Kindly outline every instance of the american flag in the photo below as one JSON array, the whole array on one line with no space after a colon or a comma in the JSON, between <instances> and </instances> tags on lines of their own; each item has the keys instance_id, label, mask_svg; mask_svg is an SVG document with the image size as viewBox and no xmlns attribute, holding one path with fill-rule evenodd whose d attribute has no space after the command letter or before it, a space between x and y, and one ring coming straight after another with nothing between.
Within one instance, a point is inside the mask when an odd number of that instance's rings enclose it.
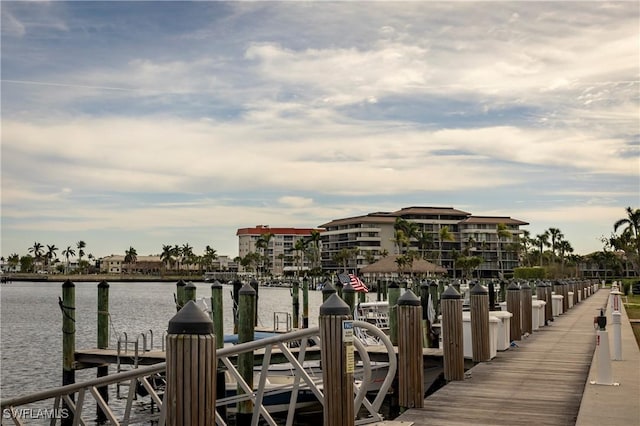
<instances>
[{"instance_id":1,"label":"american flag","mask_svg":"<svg viewBox=\"0 0 640 426\"><path fill-rule=\"evenodd\" d=\"M368 288L367 287L362 280L359 279L356 275L352 274L344 273L340 273L342 274L338 274L338 278L341 283L344 284L350 283L353 288L357 291L368 292Z\"/></svg>"}]
</instances>

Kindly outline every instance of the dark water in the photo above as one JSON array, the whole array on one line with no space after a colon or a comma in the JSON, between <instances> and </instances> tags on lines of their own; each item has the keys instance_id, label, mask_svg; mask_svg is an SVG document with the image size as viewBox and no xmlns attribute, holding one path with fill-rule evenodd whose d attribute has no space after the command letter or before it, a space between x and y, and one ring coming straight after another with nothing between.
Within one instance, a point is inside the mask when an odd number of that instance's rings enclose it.
<instances>
[{"instance_id":1,"label":"dark water","mask_svg":"<svg viewBox=\"0 0 640 426\"><path fill-rule=\"evenodd\" d=\"M62 314L58 304L58 298L61 294L61 283L35 282L15 282L0 286L0 349L1 355L0 398L6 399L60 386L62 379ZM126 332L129 339L135 339L141 333L153 329L155 346L159 348L162 334L176 311L174 301L175 283L147 282L143 283L110 283L110 309L112 324L110 347L116 347L116 333ZM76 349L96 348L97 332L96 328L97 310L97 283L76 282ZM273 327L273 312L292 312L290 289L260 287L258 300L259 326ZM223 290L225 315L225 332L230 333L233 328L231 286L225 285ZM310 326L317 325L318 310L323 298L320 291L309 291L309 316ZM95 378L95 369L77 371L76 382ZM210 297L210 284L197 283L197 297ZM116 373L113 365L109 373Z\"/></svg>"}]
</instances>

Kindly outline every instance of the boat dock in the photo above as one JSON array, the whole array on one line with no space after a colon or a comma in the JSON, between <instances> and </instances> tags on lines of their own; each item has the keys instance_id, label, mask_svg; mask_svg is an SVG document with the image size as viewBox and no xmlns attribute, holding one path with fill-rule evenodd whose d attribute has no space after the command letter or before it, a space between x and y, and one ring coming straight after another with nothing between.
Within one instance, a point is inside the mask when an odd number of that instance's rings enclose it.
<instances>
[{"instance_id":1,"label":"boat dock","mask_svg":"<svg viewBox=\"0 0 640 426\"><path fill-rule=\"evenodd\" d=\"M466 372L464 381L452 381L425 399L423 408L410 409L388 424L408 426L439 425L494 425L498 424L565 425L591 426L602 425L640 425L640 351L634 337L626 312L622 308L622 361L611 361L613 379L618 385L590 384L597 381L596 353L596 334L594 330L594 317L607 302L609 291L602 289L557 318L547 327L542 327L507 351L501 352L489 362L479 363Z\"/></svg>"}]
</instances>

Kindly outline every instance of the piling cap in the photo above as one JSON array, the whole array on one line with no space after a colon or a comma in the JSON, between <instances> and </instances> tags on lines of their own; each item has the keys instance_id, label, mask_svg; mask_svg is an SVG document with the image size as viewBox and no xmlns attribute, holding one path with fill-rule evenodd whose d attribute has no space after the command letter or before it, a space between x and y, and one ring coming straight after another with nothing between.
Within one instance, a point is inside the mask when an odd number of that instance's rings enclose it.
<instances>
[{"instance_id":1,"label":"piling cap","mask_svg":"<svg viewBox=\"0 0 640 426\"><path fill-rule=\"evenodd\" d=\"M422 305L420 300L411 290L407 290L397 301L397 305L408 306L418 306Z\"/></svg>"},{"instance_id":2,"label":"piling cap","mask_svg":"<svg viewBox=\"0 0 640 426\"><path fill-rule=\"evenodd\" d=\"M110 287L108 282L104 280L100 282L97 287L100 288L108 288Z\"/></svg>"},{"instance_id":3,"label":"piling cap","mask_svg":"<svg viewBox=\"0 0 640 426\"><path fill-rule=\"evenodd\" d=\"M246 283L240 288L238 295L251 295L255 296L256 295L256 291L254 289L250 284Z\"/></svg>"},{"instance_id":4,"label":"piling cap","mask_svg":"<svg viewBox=\"0 0 640 426\"><path fill-rule=\"evenodd\" d=\"M323 288L322 289L322 294L332 293L336 293L336 290L329 280L327 280L324 284Z\"/></svg>"},{"instance_id":5,"label":"piling cap","mask_svg":"<svg viewBox=\"0 0 640 426\"><path fill-rule=\"evenodd\" d=\"M319 311L320 316L328 316L332 315L337 316L347 316L351 314L350 308L348 304L343 301L336 293L330 295L324 303L320 306Z\"/></svg>"},{"instance_id":6,"label":"piling cap","mask_svg":"<svg viewBox=\"0 0 640 426\"><path fill-rule=\"evenodd\" d=\"M429 285L431 286L429 287L438 287L438 283L434 280L431 280Z\"/></svg>"},{"instance_id":7,"label":"piling cap","mask_svg":"<svg viewBox=\"0 0 640 426\"><path fill-rule=\"evenodd\" d=\"M62 284L62 288L70 288L75 287L75 284L70 280L68 279Z\"/></svg>"},{"instance_id":8,"label":"piling cap","mask_svg":"<svg viewBox=\"0 0 640 426\"><path fill-rule=\"evenodd\" d=\"M512 282L507 288L507 290L515 291L519 291L520 289L520 288L516 282Z\"/></svg>"},{"instance_id":9,"label":"piling cap","mask_svg":"<svg viewBox=\"0 0 640 426\"><path fill-rule=\"evenodd\" d=\"M422 288L428 288L430 284L429 281L425 280L420 284L421 289Z\"/></svg>"},{"instance_id":10,"label":"piling cap","mask_svg":"<svg viewBox=\"0 0 640 426\"><path fill-rule=\"evenodd\" d=\"M222 283L221 285L220 281L216 280L211 285L211 289L221 289L222 287Z\"/></svg>"},{"instance_id":11,"label":"piling cap","mask_svg":"<svg viewBox=\"0 0 640 426\"><path fill-rule=\"evenodd\" d=\"M529 289L530 291L531 287L528 282L524 281L526 282L523 282L520 286L521 289L525 290Z\"/></svg>"},{"instance_id":12,"label":"piling cap","mask_svg":"<svg viewBox=\"0 0 640 426\"><path fill-rule=\"evenodd\" d=\"M399 288L399 285L397 281L392 281L391 284L388 285L388 288Z\"/></svg>"},{"instance_id":13,"label":"piling cap","mask_svg":"<svg viewBox=\"0 0 640 426\"><path fill-rule=\"evenodd\" d=\"M193 282L189 282L185 284L185 289L195 289L196 287L196 286Z\"/></svg>"},{"instance_id":14,"label":"piling cap","mask_svg":"<svg viewBox=\"0 0 640 426\"><path fill-rule=\"evenodd\" d=\"M441 295L441 299L461 299L462 297L458 291L452 286L448 286Z\"/></svg>"},{"instance_id":15,"label":"piling cap","mask_svg":"<svg viewBox=\"0 0 640 426\"><path fill-rule=\"evenodd\" d=\"M345 283L343 287L343 293L355 292L355 290L351 284L349 283Z\"/></svg>"},{"instance_id":16,"label":"piling cap","mask_svg":"<svg viewBox=\"0 0 640 426\"><path fill-rule=\"evenodd\" d=\"M168 329L168 334L187 334L191 335L212 334L213 332L213 323L207 314L198 307L194 301L188 301L185 305L169 322Z\"/></svg>"},{"instance_id":17,"label":"piling cap","mask_svg":"<svg viewBox=\"0 0 640 426\"><path fill-rule=\"evenodd\" d=\"M185 284L184 280L180 279L176 284L176 286L181 287L182 287L186 286L186 282Z\"/></svg>"},{"instance_id":18,"label":"piling cap","mask_svg":"<svg viewBox=\"0 0 640 426\"><path fill-rule=\"evenodd\" d=\"M482 285L481 284L480 282L475 282L475 285L471 288L470 293L472 295L483 295L488 294L488 289Z\"/></svg>"}]
</instances>

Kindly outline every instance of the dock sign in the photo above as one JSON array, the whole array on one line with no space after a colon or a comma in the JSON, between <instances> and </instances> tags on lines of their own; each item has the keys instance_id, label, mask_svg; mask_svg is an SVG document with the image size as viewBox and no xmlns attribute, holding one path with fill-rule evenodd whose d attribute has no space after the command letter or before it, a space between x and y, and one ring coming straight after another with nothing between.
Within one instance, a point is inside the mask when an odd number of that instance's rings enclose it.
<instances>
[{"instance_id":1,"label":"dock sign","mask_svg":"<svg viewBox=\"0 0 640 426\"><path fill-rule=\"evenodd\" d=\"M342 325L342 337L345 353L345 374L353 374L354 370L354 345L353 320L343 320Z\"/></svg>"}]
</instances>

